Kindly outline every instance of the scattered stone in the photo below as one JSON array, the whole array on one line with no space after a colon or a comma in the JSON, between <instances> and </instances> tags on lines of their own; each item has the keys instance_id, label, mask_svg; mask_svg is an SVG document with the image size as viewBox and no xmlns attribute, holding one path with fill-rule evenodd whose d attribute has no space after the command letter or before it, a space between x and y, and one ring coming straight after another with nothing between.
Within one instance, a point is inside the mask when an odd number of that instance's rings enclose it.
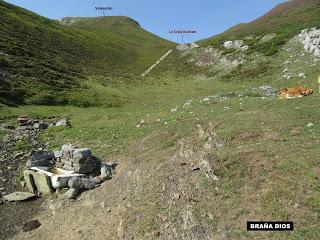
<instances>
[{"instance_id":1,"label":"scattered stone","mask_svg":"<svg viewBox=\"0 0 320 240\"><path fill-rule=\"evenodd\" d=\"M1 199L0 201L0 205L3 205L4 203Z\"/></svg>"},{"instance_id":2,"label":"scattered stone","mask_svg":"<svg viewBox=\"0 0 320 240\"><path fill-rule=\"evenodd\" d=\"M25 222L23 226L23 231L26 232L31 231L41 226L41 223L37 220L30 220L32 221Z\"/></svg>"},{"instance_id":3,"label":"scattered stone","mask_svg":"<svg viewBox=\"0 0 320 240\"><path fill-rule=\"evenodd\" d=\"M267 97L276 97L278 93L278 90L270 86L262 86L258 88L261 90L262 94L263 95Z\"/></svg>"},{"instance_id":4,"label":"scattered stone","mask_svg":"<svg viewBox=\"0 0 320 240\"><path fill-rule=\"evenodd\" d=\"M56 126L71 126L69 120L65 118L63 118L59 120L55 125Z\"/></svg>"},{"instance_id":5,"label":"scattered stone","mask_svg":"<svg viewBox=\"0 0 320 240\"><path fill-rule=\"evenodd\" d=\"M309 128L314 126L314 124L312 123L308 123L307 126Z\"/></svg>"},{"instance_id":6,"label":"scattered stone","mask_svg":"<svg viewBox=\"0 0 320 240\"><path fill-rule=\"evenodd\" d=\"M302 78L306 78L305 73L302 72L298 74L298 77Z\"/></svg>"},{"instance_id":7,"label":"scattered stone","mask_svg":"<svg viewBox=\"0 0 320 240\"><path fill-rule=\"evenodd\" d=\"M3 196L3 198L4 200L10 202L17 202L24 201L34 198L36 195L32 193L26 192L16 192Z\"/></svg>"},{"instance_id":8,"label":"scattered stone","mask_svg":"<svg viewBox=\"0 0 320 240\"><path fill-rule=\"evenodd\" d=\"M75 188L71 188L63 195L66 197L70 199L74 199L79 195L80 191L80 190Z\"/></svg>"}]
</instances>

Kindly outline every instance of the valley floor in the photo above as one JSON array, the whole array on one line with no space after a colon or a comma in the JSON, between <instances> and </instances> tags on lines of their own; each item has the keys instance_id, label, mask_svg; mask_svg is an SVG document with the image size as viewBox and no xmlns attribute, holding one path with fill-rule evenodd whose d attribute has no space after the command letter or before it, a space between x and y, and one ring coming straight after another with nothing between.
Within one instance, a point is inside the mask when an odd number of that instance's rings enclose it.
<instances>
[{"instance_id":1,"label":"valley floor","mask_svg":"<svg viewBox=\"0 0 320 240\"><path fill-rule=\"evenodd\" d=\"M44 134L43 139L54 149L60 147L62 143L70 142L90 148L103 161L117 160L118 164L114 178L92 191L85 192L76 201L63 201L54 197L47 199L43 205L44 209L36 218L42 223L41 227L28 233L19 233L12 239L199 239L320 239L319 219L320 201L319 180L320 176L319 121L319 94L297 99L283 100L268 96L254 96L248 92L253 88L262 86L261 82L227 83L217 80L180 79L162 87L146 88L140 91L135 101L120 108L105 108L43 107L28 106L16 108L1 107L1 121L10 125L21 113L44 118L66 116L71 120L72 128L49 128ZM245 231L247 220L265 220L294 221L296 227L293 232L266 233Z\"/></svg>"}]
</instances>

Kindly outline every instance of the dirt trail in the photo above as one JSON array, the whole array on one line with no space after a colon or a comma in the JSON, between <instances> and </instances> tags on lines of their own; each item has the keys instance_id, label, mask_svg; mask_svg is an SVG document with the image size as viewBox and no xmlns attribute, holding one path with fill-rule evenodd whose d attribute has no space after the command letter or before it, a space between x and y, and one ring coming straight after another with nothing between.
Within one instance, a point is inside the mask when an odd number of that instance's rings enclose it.
<instances>
[{"instance_id":1,"label":"dirt trail","mask_svg":"<svg viewBox=\"0 0 320 240\"><path fill-rule=\"evenodd\" d=\"M210 221L213 217L210 212L206 212L214 202L214 194L201 185L204 180L213 185L219 180L214 174L208 154L213 148L222 147L222 143L217 140L215 133L211 130L198 125L196 134L192 137L180 141L177 146L165 150L149 148L148 140L154 136L150 136L135 144L132 148L132 156L118 159L118 167L113 179L104 183L98 188L82 194L80 198L75 201L49 200L44 203L45 210L37 218L42 224L39 228L27 233L20 233L12 239L49 239L53 240L94 239L208 239L224 239L224 231L213 231ZM168 156L165 160L161 160L164 156Z\"/></svg>"}]
</instances>

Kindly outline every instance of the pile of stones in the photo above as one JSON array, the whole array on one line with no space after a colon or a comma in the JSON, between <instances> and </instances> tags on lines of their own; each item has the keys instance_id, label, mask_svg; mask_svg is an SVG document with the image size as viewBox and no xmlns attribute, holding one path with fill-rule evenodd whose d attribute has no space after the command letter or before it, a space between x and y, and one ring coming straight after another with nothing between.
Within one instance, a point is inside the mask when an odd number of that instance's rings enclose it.
<instances>
[{"instance_id":1,"label":"pile of stones","mask_svg":"<svg viewBox=\"0 0 320 240\"><path fill-rule=\"evenodd\" d=\"M100 165L99 166L100 163L96 158L92 156L91 150L87 148L83 148L77 149L74 145L68 144L64 145L63 145L61 150L59 151L55 151L54 154L56 158L56 167L64 169L69 171L73 171L77 172L81 174L89 174L95 172Z\"/></svg>"},{"instance_id":2,"label":"pile of stones","mask_svg":"<svg viewBox=\"0 0 320 240\"><path fill-rule=\"evenodd\" d=\"M49 123L35 119L32 119L27 116L22 116L17 119L18 126L17 130L29 130L40 129L44 129L48 128L49 124Z\"/></svg>"},{"instance_id":3,"label":"pile of stones","mask_svg":"<svg viewBox=\"0 0 320 240\"><path fill-rule=\"evenodd\" d=\"M30 192L37 194L49 194L55 191L61 192L60 189L64 189L68 191L62 196L72 199L76 198L83 191L92 189L98 186L103 182L112 178L112 174L117 164L116 162L108 163L103 163L93 156L91 150L87 148L78 148L71 144L66 144L62 146L61 150L55 151L38 151L33 153L31 158L28 161L24 173L24 178L26 182L26 185ZM53 183L51 177L31 167L44 167L48 169L60 169L74 172L68 177L63 177L64 180L55 185Z\"/></svg>"},{"instance_id":4,"label":"pile of stones","mask_svg":"<svg viewBox=\"0 0 320 240\"><path fill-rule=\"evenodd\" d=\"M313 54L317 57L320 57L320 29L313 28L311 29L304 29L298 36L299 40L301 41L304 46L305 51Z\"/></svg>"}]
</instances>

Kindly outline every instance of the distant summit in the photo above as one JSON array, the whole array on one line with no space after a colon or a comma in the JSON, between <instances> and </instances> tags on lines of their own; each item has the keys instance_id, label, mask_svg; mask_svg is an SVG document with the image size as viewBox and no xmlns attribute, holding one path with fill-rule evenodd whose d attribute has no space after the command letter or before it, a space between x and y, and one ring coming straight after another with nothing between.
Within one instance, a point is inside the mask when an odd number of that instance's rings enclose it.
<instances>
[{"instance_id":1,"label":"distant summit","mask_svg":"<svg viewBox=\"0 0 320 240\"><path fill-rule=\"evenodd\" d=\"M108 16L104 17L66 17L58 20L60 23L66 26L72 26L80 28L89 29L104 29L124 27L141 29L139 28L141 28L140 24L136 21L128 17L124 16Z\"/></svg>"}]
</instances>

